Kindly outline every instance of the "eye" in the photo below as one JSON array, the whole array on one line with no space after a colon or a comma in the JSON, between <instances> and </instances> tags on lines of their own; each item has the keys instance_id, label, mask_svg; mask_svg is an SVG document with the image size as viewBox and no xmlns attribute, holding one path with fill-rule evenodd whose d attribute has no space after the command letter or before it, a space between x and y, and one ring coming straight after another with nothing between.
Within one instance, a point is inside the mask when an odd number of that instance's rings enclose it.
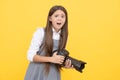
<instances>
[{"instance_id":1,"label":"eye","mask_svg":"<svg viewBox=\"0 0 120 80\"><path fill-rule=\"evenodd\" d=\"M62 18L65 18L65 15L61 15Z\"/></svg>"},{"instance_id":2,"label":"eye","mask_svg":"<svg viewBox=\"0 0 120 80\"><path fill-rule=\"evenodd\" d=\"M66 16L63 15L60 17L64 18Z\"/></svg>"},{"instance_id":3,"label":"eye","mask_svg":"<svg viewBox=\"0 0 120 80\"><path fill-rule=\"evenodd\" d=\"M58 15L55 15L55 17L58 17Z\"/></svg>"}]
</instances>

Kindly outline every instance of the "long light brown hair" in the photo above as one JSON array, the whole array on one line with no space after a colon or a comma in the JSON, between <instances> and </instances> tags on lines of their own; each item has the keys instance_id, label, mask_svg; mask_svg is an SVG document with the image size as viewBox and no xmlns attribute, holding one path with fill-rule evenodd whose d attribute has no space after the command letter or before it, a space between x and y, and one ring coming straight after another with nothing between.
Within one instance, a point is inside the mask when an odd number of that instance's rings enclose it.
<instances>
[{"instance_id":1,"label":"long light brown hair","mask_svg":"<svg viewBox=\"0 0 120 80\"><path fill-rule=\"evenodd\" d=\"M68 18L66 9L62 6L58 5L55 6L54 6L50 9L47 19L47 23L45 29L45 30L44 45L43 43L44 47L44 49L46 53L46 56L50 56L52 54L53 48L53 38L52 40L53 33L52 28L52 24L49 20L50 16L52 16L54 12L58 10L62 10L65 14L66 18L66 20L62 28L61 29L60 37L58 50L60 50L66 47L67 40L68 36ZM49 71L49 63L46 63L46 68L45 66L46 69L47 74ZM57 64L56 67L58 68L58 72L60 68Z\"/></svg>"}]
</instances>

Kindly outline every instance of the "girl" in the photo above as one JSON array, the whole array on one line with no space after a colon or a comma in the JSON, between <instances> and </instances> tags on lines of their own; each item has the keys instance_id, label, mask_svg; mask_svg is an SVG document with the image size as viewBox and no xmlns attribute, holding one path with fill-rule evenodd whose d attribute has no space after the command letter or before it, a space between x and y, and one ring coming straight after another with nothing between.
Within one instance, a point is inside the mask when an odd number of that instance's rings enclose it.
<instances>
[{"instance_id":1,"label":"girl","mask_svg":"<svg viewBox=\"0 0 120 80\"><path fill-rule=\"evenodd\" d=\"M60 80L60 68L62 67L58 66L63 63L64 59L64 56L58 55L57 56L57 52L55 52L53 53L54 50L60 50L66 47L66 44L68 36L68 18L66 9L62 6L56 5L51 8L48 15L46 27L45 28L41 28L37 29L37 30L34 34L32 39L31 44L28 51L28 59L30 62L28 69L25 76L25 80ZM70 60L66 60L64 68L71 68L74 66L71 66L71 62Z\"/></svg>"}]
</instances>

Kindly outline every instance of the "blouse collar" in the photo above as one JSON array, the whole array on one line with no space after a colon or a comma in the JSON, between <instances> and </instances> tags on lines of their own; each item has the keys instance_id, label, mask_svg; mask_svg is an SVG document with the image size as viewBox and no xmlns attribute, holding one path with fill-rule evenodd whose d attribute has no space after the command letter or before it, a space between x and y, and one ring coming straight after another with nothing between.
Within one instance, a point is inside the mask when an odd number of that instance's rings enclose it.
<instances>
[{"instance_id":1,"label":"blouse collar","mask_svg":"<svg viewBox=\"0 0 120 80\"><path fill-rule=\"evenodd\" d=\"M53 34L54 33L56 33L60 34L61 32L61 31L60 29L57 33L54 28L52 27Z\"/></svg>"}]
</instances>

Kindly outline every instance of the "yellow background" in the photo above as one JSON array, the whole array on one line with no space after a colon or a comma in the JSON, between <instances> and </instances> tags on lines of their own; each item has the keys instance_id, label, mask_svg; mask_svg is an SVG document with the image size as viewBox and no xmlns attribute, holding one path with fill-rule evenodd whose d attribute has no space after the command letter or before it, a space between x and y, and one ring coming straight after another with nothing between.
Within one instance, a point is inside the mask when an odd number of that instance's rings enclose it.
<instances>
[{"instance_id":1,"label":"yellow background","mask_svg":"<svg viewBox=\"0 0 120 80\"><path fill-rule=\"evenodd\" d=\"M62 80L120 80L120 0L0 0L0 80L23 80L29 62L26 57L27 51L30 44L31 39L34 32L39 26L41 27L46 25L46 20L49 9L54 5L58 4L62 5L67 9L69 18L69 39L67 44L67 48L70 52L70 56L72 56L75 58L80 59L87 62L86 68L85 68L83 73L80 73L75 70L65 69L63 69L62 74Z\"/></svg>"}]
</instances>

